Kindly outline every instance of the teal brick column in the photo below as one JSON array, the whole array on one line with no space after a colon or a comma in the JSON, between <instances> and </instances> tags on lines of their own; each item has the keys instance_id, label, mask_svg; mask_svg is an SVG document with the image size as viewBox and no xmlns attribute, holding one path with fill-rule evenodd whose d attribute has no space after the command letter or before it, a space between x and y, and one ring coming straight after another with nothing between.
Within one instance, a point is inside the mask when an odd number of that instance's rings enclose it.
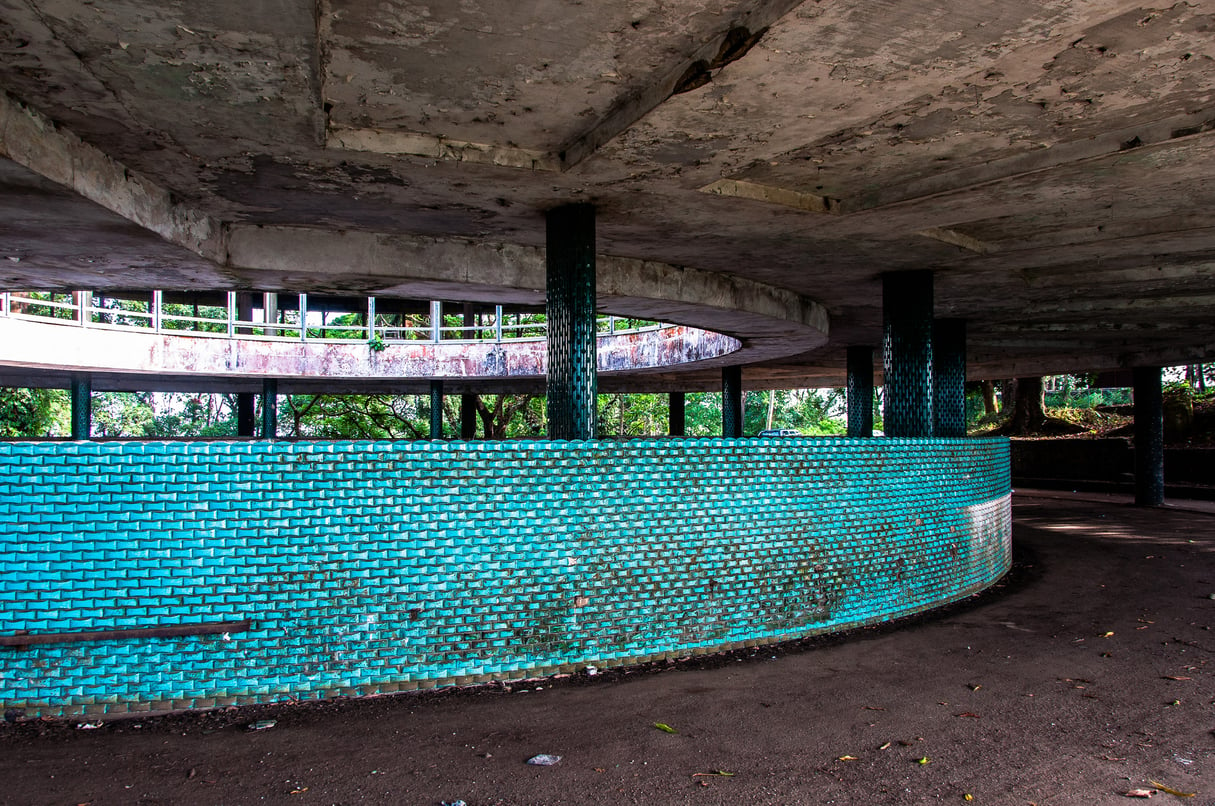
<instances>
[{"instance_id":1,"label":"teal brick column","mask_svg":"<svg viewBox=\"0 0 1215 806\"><path fill-rule=\"evenodd\" d=\"M263 381L262 404L262 439L271 440L277 438L277 379L266 377Z\"/></svg>"},{"instance_id":2,"label":"teal brick column","mask_svg":"<svg viewBox=\"0 0 1215 806\"><path fill-rule=\"evenodd\" d=\"M546 314L548 326L547 411L550 439L592 439L596 437L597 415L595 225L595 208L588 204L570 204L550 210L546 216Z\"/></svg>"},{"instance_id":3,"label":"teal brick column","mask_svg":"<svg viewBox=\"0 0 1215 806\"><path fill-rule=\"evenodd\" d=\"M743 408L742 381L742 367L737 365L722 368L722 436L729 438L738 438L743 436L744 413Z\"/></svg>"},{"instance_id":4,"label":"teal brick column","mask_svg":"<svg viewBox=\"0 0 1215 806\"><path fill-rule=\"evenodd\" d=\"M71 377L71 435L73 440L88 440L91 435L91 405L92 379L90 373L74 373Z\"/></svg>"},{"instance_id":5,"label":"teal brick column","mask_svg":"<svg viewBox=\"0 0 1215 806\"><path fill-rule=\"evenodd\" d=\"M873 428L874 374L872 346L849 346L846 351L847 363L847 385L846 389L847 405L847 436L852 437L872 437Z\"/></svg>"},{"instance_id":6,"label":"teal brick column","mask_svg":"<svg viewBox=\"0 0 1215 806\"><path fill-rule=\"evenodd\" d=\"M670 392L668 401L669 429L670 436L684 436L686 430L685 407L685 392Z\"/></svg>"},{"instance_id":7,"label":"teal brick column","mask_svg":"<svg viewBox=\"0 0 1215 806\"><path fill-rule=\"evenodd\" d=\"M962 319L937 319L934 324L932 351L934 364L933 397L934 434L939 437L966 437L965 394L966 366L966 322Z\"/></svg>"},{"instance_id":8,"label":"teal brick column","mask_svg":"<svg viewBox=\"0 0 1215 806\"><path fill-rule=\"evenodd\" d=\"M1133 371L1135 492L1136 504L1142 506L1159 506L1164 500L1163 400L1161 367L1135 367Z\"/></svg>"},{"instance_id":9,"label":"teal brick column","mask_svg":"<svg viewBox=\"0 0 1215 806\"><path fill-rule=\"evenodd\" d=\"M443 439L443 380L431 380L429 396L430 412L430 439Z\"/></svg>"},{"instance_id":10,"label":"teal brick column","mask_svg":"<svg viewBox=\"0 0 1215 806\"><path fill-rule=\"evenodd\" d=\"M933 344L933 279L931 270L883 274L883 308L884 330L883 358L884 372L884 433L894 437L928 438L933 435Z\"/></svg>"}]
</instances>

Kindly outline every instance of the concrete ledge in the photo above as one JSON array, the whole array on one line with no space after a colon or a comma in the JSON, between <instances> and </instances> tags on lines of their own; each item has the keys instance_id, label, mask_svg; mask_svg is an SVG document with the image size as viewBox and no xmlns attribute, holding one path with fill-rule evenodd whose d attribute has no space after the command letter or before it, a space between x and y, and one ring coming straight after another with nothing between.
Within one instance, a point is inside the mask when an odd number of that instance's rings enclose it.
<instances>
[{"instance_id":1,"label":"concrete ledge","mask_svg":"<svg viewBox=\"0 0 1215 806\"><path fill-rule=\"evenodd\" d=\"M545 339L504 341L388 342L382 351L371 350L366 341L308 341L272 340L179 333L107 329L103 326L85 327L0 317L0 367L20 367L36 370L83 371L210 379L266 377L340 382L383 379L398 383L409 380L450 379L526 379L542 381L548 368ZM682 365L725 358L741 348L739 341L723 334L680 326L598 337L598 363L600 373L677 370Z\"/></svg>"}]
</instances>

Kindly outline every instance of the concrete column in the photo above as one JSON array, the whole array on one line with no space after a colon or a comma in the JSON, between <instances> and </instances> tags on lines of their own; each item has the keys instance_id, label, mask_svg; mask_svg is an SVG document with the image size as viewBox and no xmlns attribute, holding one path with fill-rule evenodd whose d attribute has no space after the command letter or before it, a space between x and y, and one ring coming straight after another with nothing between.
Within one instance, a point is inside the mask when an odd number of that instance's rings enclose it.
<instances>
[{"instance_id":1,"label":"concrete column","mask_svg":"<svg viewBox=\"0 0 1215 806\"><path fill-rule=\"evenodd\" d=\"M71 377L71 436L73 440L88 440L91 436L91 375L87 373L73 373Z\"/></svg>"},{"instance_id":2,"label":"concrete column","mask_svg":"<svg viewBox=\"0 0 1215 806\"><path fill-rule=\"evenodd\" d=\"M966 369L966 322L962 319L938 319L934 321L933 342L933 399L934 435L940 437L966 437L965 391Z\"/></svg>"},{"instance_id":3,"label":"concrete column","mask_svg":"<svg viewBox=\"0 0 1215 806\"><path fill-rule=\"evenodd\" d=\"M277 379L266 377L263 381L262 404L262 439L272 440L277 437Z\"/></svg>"},{"instance_id":4,"label":"concrete column","mask_svg":"<svg viewBox=\"0 0 1215 806\"><path fill-rule=\"evenodd\" d=\"M443 400L444 396L442 380L431 380L429 397L430 403L430 439L443 439Z\"/></svg>"},{"instance_id":5,"label":"concrete column","mask_svg":"<svg viewBox=\"0 0 1215 806\"><path fill-rule=\"evenodd\" d=\"M737 365L722 368L722 436L729 438L739 438L743 436L743 425L744 419L742 385L742 366Z\"/></svg>"},{"instance_id":6,"label":"concrete column","mask_svg":"<svg viewBox=\"0 0 1215 806\"><path fill-rule=\"evenodd\" d=\"M849 346L846 351L847 361L847 436L869 438L873 433L874 380L873 351L872 346Z\"/></svg>"},{"instance_id":7,"label":"concrete column","mask_svg":"<svg viewBox=\"0 0 1215 806\"><path fill-rule=\"evenodd\" d=\"M1142 506L1157 506L1164 502L1163 400L1161 368L1157 367L1138 367L1133 369L1135 489L1136 504Z\"/></svg>"},{"instance_id":8,"label":"concrete column","mask_svg":"<svg viewBox=\"0 0 1215 806\"><path fill-rule=\"evenodd\" d=\"M887 436L925 438L933 436L933 357L932 342L933 320L933 280L931 270L883 274L883 308L884 330L883 358L884 374L884 430Z\"/></svg>"},{"instance_id":9,"label":"concrete column","mask_svg":"<svg viewBox=\"0 0 1215 806\"><path fill-rule=\"evenodd\" d=\"M686 427L685 412L685 392L671 392L669 395L669 434L672 436L685 436Z\"/></svg>"},{"instance_id":10,"label":"concrete column","mask_svg":"<svg viewBox=\"0 0 1215 806\"><path fill-rule=\"evenodd\" d=\"M460 395L460 435L462 440L471 440L475 438L477 422L477 395L468 393Z\"/></svg>"},{"instance_id":11,"label":"concrete column","mask_svg":"<svg viewBox=\"0 0 1215 806\"><path fill-rule=\"evenodd\" d=\"M550 210L546 216L546 316L548 325L547 346L548 355L546 404L550 439L592 439L596 437L597 415L595 229L595 208L588 204L570 204Z\"/></svg>"}]
</instances>

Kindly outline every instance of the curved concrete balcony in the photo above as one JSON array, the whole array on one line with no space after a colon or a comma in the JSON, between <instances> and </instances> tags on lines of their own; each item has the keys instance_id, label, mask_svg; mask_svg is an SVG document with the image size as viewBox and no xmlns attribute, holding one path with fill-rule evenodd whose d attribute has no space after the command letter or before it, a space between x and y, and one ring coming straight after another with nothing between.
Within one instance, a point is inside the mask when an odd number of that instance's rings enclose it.
<instances>
[{"instance_id":1,"label":"curved concrete balcony","mask_svg":"<svg viewBox=\"0 0 1215 806\"><path fill-rule=\"evenodd\" d=\"M70 302L8 291L0 296L0 365L50 373L83 372L143 376L147 379L195 379L236 391L267 378L285 379L295 389L336 380L356 385L386 381L398 387L437 378L472 385L504 382L513 387L543 383L547 367L546 329L539 317L511 322L500 305L477 326L446 325L440 303L430 303L430 314L400 322L377 314L375 298L368 298L366 309L333 322L307 309L307 295L298 295L299 305L278 321L268 321L263 309L242 317L233 292L227 292L227 306L205 308L202 315L168 313L158 291L144 310L120 310L81 303L81 291ZM687 365L724 362L743 345L733 337L697 328L600 316L597 365L601 374L669 372Z\"/></svg>"}]
</instances>

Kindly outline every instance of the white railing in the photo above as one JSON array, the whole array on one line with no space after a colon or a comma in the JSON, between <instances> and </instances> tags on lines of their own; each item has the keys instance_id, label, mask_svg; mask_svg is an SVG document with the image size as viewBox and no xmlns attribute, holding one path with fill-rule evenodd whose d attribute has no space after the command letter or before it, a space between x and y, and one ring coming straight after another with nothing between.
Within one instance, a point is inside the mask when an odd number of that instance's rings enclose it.
<instances>
[{"instance_id":1,"label":"white railing","mask_svg":"<svg viewBox=\"0 0 1215 806\"><path fill-rule=\"evenodd\" d=\"M368 297L365 310L341 314L359 316L359 323L329 321L329 312L309 311L307 294L298 294L298 306L283 310L265 294L259 318L241 318L236 292L227 292L224 306L165 304L163 291L152 291L147 303L106 297L86 291L62 292L0 291L0 317L112 330L147 331L177 335L216 338L340 343L360 340L376 347L390 343L456 341L489 342L540 340L547 338L547 323L542 315L507 314L499 304L491 316L480 316L474 325L445 323L442 302L430 302L429 314L408 316L377 313L375 297ZM619 335L657 330L667 325L601 314L597 322L598 335ZM105 302L124 303L121 309Z\"/></svg>"}]
</instances>

